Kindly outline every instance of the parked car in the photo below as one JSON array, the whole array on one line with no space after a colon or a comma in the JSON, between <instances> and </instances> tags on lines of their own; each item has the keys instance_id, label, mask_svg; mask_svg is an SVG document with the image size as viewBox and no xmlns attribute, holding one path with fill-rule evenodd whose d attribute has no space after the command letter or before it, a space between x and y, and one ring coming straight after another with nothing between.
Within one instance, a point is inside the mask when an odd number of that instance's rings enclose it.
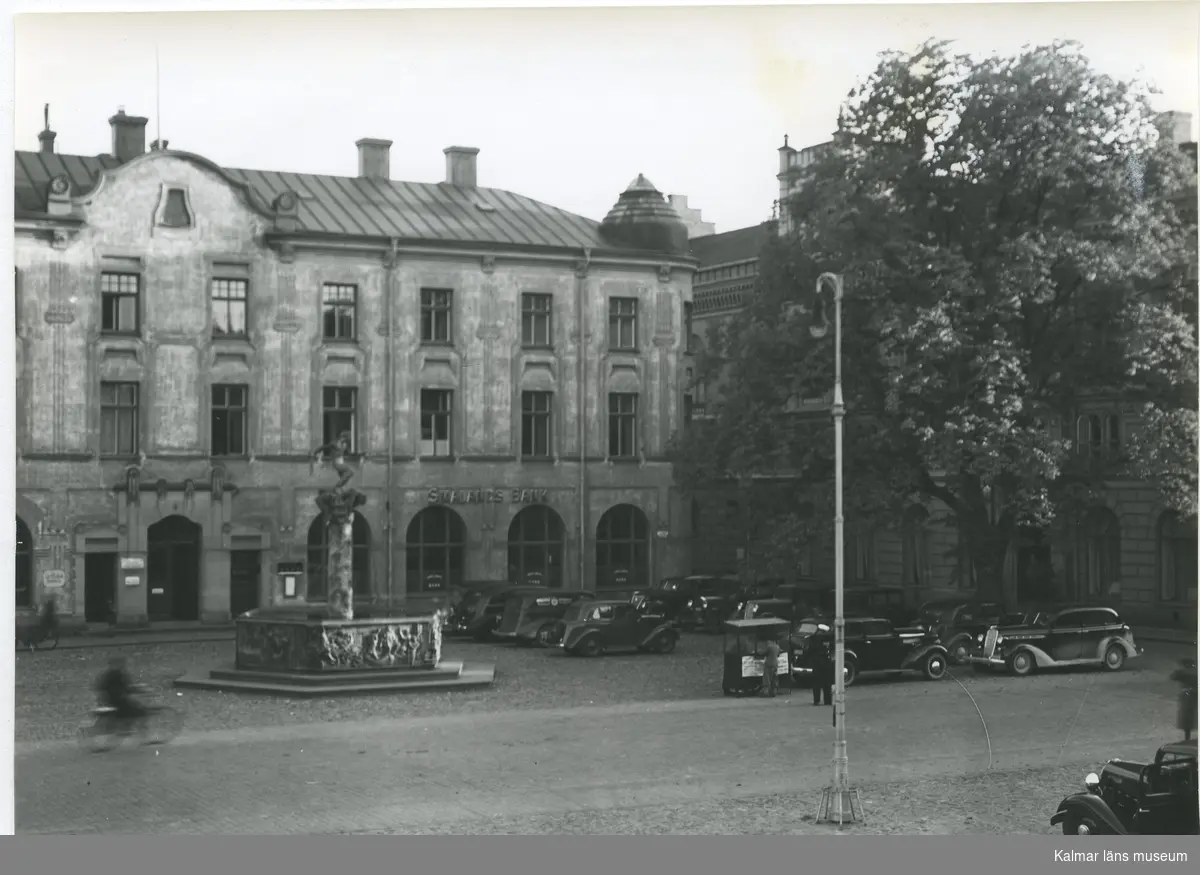
<instances>
[{"instance_id":1,"label":"parked car","mask_svg":"<svg viewBox=\"0 0 1200 875\"><path fill-rule=\"evenodd\" d=\"M776 618L792 622L802 615L797 605L788 599L771 598L740 599L729 616L727 620Z\"/></svg>"},{"instance_id":2,"label":"parked car","mask_svg":"<svg viewBox=\"0 0 1200 875\"><path fill-rule=\"evenodd\" d=\"M492 594L509 588L509 584L499 581L484 581L463 586L458 594L458 599L452 606L443 626L443 634L451 636L473 635L477 627L482 621L475 617L481 598L485 603Z\"/></svg>"},{"instance_id":3,"label":"parked car","mask_svg":"<svg viewBox=\"0 0 1200 875\"><path fill-rule=\"evenodd\" d=\"M1159 748L1152 763L1114 759L1105 764L1099 775L1092 773L1085 777L1085 791L1064 798L1050 822L1053 826L1061 824L1064 835L1200 835L1197 814L1197 744L1195 739L1165 744Z\"/></svg>"},{"instance_id":4,"label":"parked car","mask_svg":"<svg viewBox=\"0 0 1200 875\"><path fill-rule=\"evenodd\" d=\"M1036 669L1065 666L1099 665L1110 671L1118 671L1124 667L1126 660L1141 655L1142 649L1135 642L1132 630L1122 620L1116 610L1110 607L1073 606L1050 611L1036 610L1022 614L1020 625L993 625L984 635L979 651L970 658L971 663L984 669L1004 669L1018 676L1027 676Z\"/></svg>"},{"instance_id":5,"label":"parked car","mask_svg":"<svg viewBox=\"0 0 1200 875\"><path fill-rule=\"evenodd\" d=\"M845 617L844 662L846 687L850 687L861 674L920 672L929 680L941 680L947 672L949 657L946 649L932 632L922 626L895 626L887 618L866 616ZM793 675L807 681L805 650L817 641L834 639L833 622L824 617L807 617L799 622L793 635Z\"/></svg>"},{"instance_id":6,"label":"parked car","mask_svg":"<svg viewBox=\"0 0 1200 875\"><path fill-rule=\"evenodd\" d=\"M1006 613L1002 604L991 602L979 602L958 600L923 604L918 612L917 621L936 633L942 644L947 648L952 664L959 665L968 664L978 638L994 625L998 625Z\"/></svg>"},{"instance_id":7,"label":"parked car","mask_svg":"<svg viewBox=\"0 0 1200 875\"><path fill-rule=\"evenodd\" d=\"M621 649L631 649L646 652L669 653L675 649L680 633L678 624L667 616L665 602L650 596L635 595L630 601L592 601L582 602L570 612L572 619L564 621L557 645L570 655L598 656L603 653Z\"/></svg>"},{"instance_id":8,"label":"parked car","mask_svg":"<svg viewBox=\"0 0 1200 875\"><path fill-rule=\"evenodd\" d=\"M555 626L571 605L578 601L595 598L595 594L589 591L568 591L553 589L552 590L512 591L506 596L500 623L492 634L493 638L528 645L539 644L548 645Z\"/></svg>"},{"instance_id":9,"label":"parked car","mask_svg":"<svg viewBox=\"0 0 1200 875\"><path fill-rule=\"evenodd\" d=\"M870 616L884 618L898 625L912 625L914 610L910 607L904 589L900 586L849 584L843 590L843 616ZM798 607L798 615L833 618L836 612L836 592L833 584L817 584L813 581L800 584L790 584L776 588L775 597L791 599Z\"/></svg>"},{"instance_id":10,"label":"parked car","mask_svg":"<svg viewBox=\"0 0 1200 875\"><path fill-rule=\"evenodd\" d=\"M539 594L553 592L547 587L505 585L485 592L475 601L466 624L466 633L477 641L488 641L499 627L509 595L530 593Z\"/></svg>"},{"instance_id":11,"label":"parked car","mask_svg":"<svg viewBox=\"0 0 1200 875\"><path fill-rule=\"evenodd\" d=\"M685 626L689 625L693 619L688 608L689 603L698 595L701 582L713 579L707 575L693 575L684 577L669 577L661 580L648 590L638 591L634 595L652 595L661 599L669 615Z\"/></svg>"},{"instance_id":12,"label":"parked car","mask_svg":"<svg viewBox=\"0 0 1200 875\"><path fill-rule=\"evenodd\" d=\"M719 632L730 611L739 599L743 588L740 581L733 577L705 577L697 581L695 594L688 602L681 620L688 628L701 628L713 632Z\"/></svg>"}]
</instances>

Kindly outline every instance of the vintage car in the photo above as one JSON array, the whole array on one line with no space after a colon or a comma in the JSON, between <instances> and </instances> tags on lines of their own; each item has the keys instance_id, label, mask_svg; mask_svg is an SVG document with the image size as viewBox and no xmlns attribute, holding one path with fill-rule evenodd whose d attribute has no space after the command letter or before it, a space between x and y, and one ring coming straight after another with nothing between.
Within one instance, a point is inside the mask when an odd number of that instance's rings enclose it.
<instances>
[{"instance_id":1,"label":"vintage car","mask_svg":"<svg viewBox=\"0 0 1200 875\"><path fill-rule=\"evenodd\" d=\"M727 619L732 620L766 619L771 618L782 619L791 622L799 618L801 614L797 605L789 599L771 598L757 598L753 599L743 599L739 601Z\"/></svg>"},{"instance_id":2,"label":"vintage car","mask_svg":"<svg viewBox=\"0 0 1200 875\"><path fill-rule=\"evenodd\" d=\"M556 625L572 604L582 600L595 599L595 594L589 591L568 591L553 589L549 590L512 591L506 596L501 620L492 634L493 638L500 641L509 641L528 646L536 644L549 645Z\"/></svg>"},{"instance_id":3,"label":"vintage car","mask_svg":"<svg viewBox=\"0 0 1200 875\"><path fill-rule=\"evenodd\" d=\"M849 584L844 587L843 615L870 616L884 618L898 625L907 625L912 622L914 612L909 606L904 589L898 586ZM832 618L836 609L836 593L833 585L807 581L802 584L791 584L779 587L775 590L774 597L791 599L797 605L797 615Z\"/></svg>"},{"instance_id":4,"label":"vintage car","mask_svg":"<svg viewBox=\"0 0 1200 875\"><path fill-rule=\"evenodd\" d=\"M482 617L477 618L476 613L481 601L487 602L492 594L509 588L509 584L501 581L483 581L464 585L457 593L458 599L452 605L443 626L443 634L450 636L469 636L474 634L478 626L484 622ZM489 619L493 621L499 616L498 611L493 611L494 616Z\"/></svg>"},{"instance_id":5,"label":"vintage car","mask_svg":"<svg viewBox=\"0 0 1200 875\"><path fill-rule=\"evenodd\" d=\"M557 634L557 646L570 655L596 656L613 650L628 649L666 654L674 650L680 634L678 624L667 616L666 604L651 596L636 594L632 599L624 601L583 601L573 608Z\"/></svg>"},{"instance_id":6,"label":"vintage car","mask_svg":"<svg viewBox=\"0 0 1200 875\"><path fill-rule=\"evenodd\" d=\"M986 670L1005 669L1018 676L1025 676L1037 669L1065 666L1098 665L1110 671L1118 671L1124 667L1126 660L1141 655L1142 649L1136 644L1130 627L1124 624L1116 610L1110 607L1072 606L1058 609L1029 611L1020 616L1020 624L1012 624L1013 616L988 629L970 660L973 665Z\"/></svg>"},{"instance_id":7,"label":"vintage car","mask_svg":"<svg viewBox=\"0 0 1200 875\"><path fill-rule=\"evenodd\" d=\"M1064 835L1199 835L1197 812L1197 742L1192 739L1162 745L1151 763L1114 759L1105 764L1099 774L1089 773L1085 779L1086 791L1066 797L1050 820L1052 825L1061 825Z\"/></svg>"},{"instance_id":8,"label":"vintage car","mask_svg":"<svg viewBox=\"0 0 1200 875\"><path fill-rule=\"evenodd\" d=\"M711 632L719 632L730 612L741 596L743 589L742 583L736 577L708 577L698 581L695 594L689 601L679 618L684 627L701 629Z\"/></svg>"},{"instance_id":9,"label":"vintage car","mask_svg":"<svg viewBox=\"0 0 1200 875\"><path fill-rule=\"evenodd\" d=\"M845 617L844 659L845 687L851 686L860 675L911 672L921 672L928 680L940 680L946 675L949 658L946 649L929 630L921 626L895 626L885 618L865 616ZM807 617L797 623L792 637L793 653L792 673L794 678L808 682L811 671L807 666L808 647L833 640L833 621L825 617Z\"/></svg>"},{"instance_id":10,"label":"vintage car","mask_svg":"<svg viewBox=\"0 0 1200 875\"><path fill-rule=\"evenodd\" d=\"M978 639L993 626L999 624L1006 615L1004 607L999 603L956 600L948 600L923 604L918 612L917 622L934 631L950 655L952 665L968 665Z\"/></svg>"},{"instance_id":11,"label":"vintage car","mask_svg":"<svg viewBox=\"0 0 1200 875\"><path fill-rule=\"evenodd\" d=\"M650 589L635 592L633 596L642 595L653 596L661 599L669 615L676 619L683 625L688 625L694 620L687 606L698 594L701 583L713 579L708 575L692 575L684 577L670 577L662 579Z\"/></svg>"},{"instance_id":12,"label":"vintage car","mask_svg":"<svg viewBox=\"0 0 1200 875\"><path fill-rule=\"evenodd\" d=\"M470 615L466 621L466 632L475 640L481 642L491 640L494 633L499 627L509 595L518 594L539 594L553 592L548 587L503 585L486 591L474 601Z\"/></svg>"}]
</instances>

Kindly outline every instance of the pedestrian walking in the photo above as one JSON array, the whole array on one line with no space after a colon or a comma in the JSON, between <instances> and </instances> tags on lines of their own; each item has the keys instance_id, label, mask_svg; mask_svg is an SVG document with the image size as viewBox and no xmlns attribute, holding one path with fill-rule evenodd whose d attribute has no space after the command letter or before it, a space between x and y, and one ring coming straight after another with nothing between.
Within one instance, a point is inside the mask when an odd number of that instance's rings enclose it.
<instances>
[{"instance_id":1,"label":"pedestrian walking","mask_svg":"<svg viewBox=\"0 0 1200 875\"><path fill-rule=\"evenodd\" d=\"M813 646L812 675L812 683L813 705L818 706L823 704L827 706L832 704L832 690L834 675L834 665L828 642L822 641L816 641Z\"/></svg>"},{"instance_id":2,"label":"pedestrian walking","mask_svg":"<svg viewBox=\"0 0 1200 875\"><path fill-rule=\"evenodd\" d=\"M781 651L779 644L773 639L768 639L765 644L764 651L764 663L763 686L765 694L769 697L777 697L777 677L779 658Z\"/></svg>"}]
</instances>

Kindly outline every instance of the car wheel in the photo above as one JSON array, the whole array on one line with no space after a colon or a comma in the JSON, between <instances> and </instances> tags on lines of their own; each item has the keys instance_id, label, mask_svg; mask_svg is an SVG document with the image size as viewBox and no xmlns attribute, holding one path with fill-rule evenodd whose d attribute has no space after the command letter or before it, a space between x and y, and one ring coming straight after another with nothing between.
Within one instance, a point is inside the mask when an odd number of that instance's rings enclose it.
<instances>
[{"instance_id":1,"label":"car wheel","mask_svg":"<svg viewBox=\"0 0 1200 875\"><path fill-rule=\"evenodd\" d=\"M970 649L966 641L960 641L950 650L951 658L955 665L966 665L969 661L970 653Z\"/></svg>"},{"instance_id":2,"label":"car wheel","mask_svg":"<svg viewBox=\"0 0 1200 875\"><path fill-rule=\"evenodd\" d=\"M675 648L677 642L676 635L669 633L665 633L659 637L657 644L657 649L660 654L670 654Z\"/></svg>"},{"instance_id":3,"label":"car wheel","mask_svg":"<svg viewBox=\"0 0 1200 875\"><path fill-rule=\"evenodd\" d=\"M1087 816L1073 816L1063 822L1062 831L1064 835L1085 835L1104 834L1104 832L1092 818Z\"/></svg>"},{"instance_id":4,"label":"car wheel","mask_svg":"<svg viewBox=\"0 0 1200 875\"><path fill-rule=\"evenodd\" d=\"M1107 649L1104 656L1104 668L1109 671L1118 671L1122 669L1125 662L1126 656L1124 649L1119 646L1114 644Z\"/></svg>"},{"instance_id":5,"label":"car wheel","mask_svg":"<svg viewBox=\"0 0 1200 875\"><path fill-rule=\"evenodd\" d=\"M1009 666L1012 673L1018 676L1027 676L1034 670L1034 661L1031 655L1025 651L1019 651L1009 660Z\"/></svg>"},{"instance_id":6,"label":"car wheel","mask_svg":"<svg viewBox=\"0 0 1200 875\"><path fill-rule=\"evenodd\" d=\"M945 676L947 670L946 659L943 654L935 652L928 655L924 661L923 670L925 677L929 680L939 680Z\"/></svg>"},{"instance_id":7,"label":"car wheel","mask_svg":"<svg viewBox=\"0 0 1200 875\"><path fill-rule=\"evenodd\" d=\"M858 675L858 668L855 660L846 660L844 663L844 688L848 688L853 685Z\"/></svg>"},{"instance_id":8,"label":"car wheel","mask_svg":"<svg viewBox=\"0 0 1200 875\"><path fill-rule=\"evenodd\" d=\"M588 657L594 657L599 655L602 649L598 637L593 635L579 644L578 649L581 654Z\"/></svg>"}]
</instances>

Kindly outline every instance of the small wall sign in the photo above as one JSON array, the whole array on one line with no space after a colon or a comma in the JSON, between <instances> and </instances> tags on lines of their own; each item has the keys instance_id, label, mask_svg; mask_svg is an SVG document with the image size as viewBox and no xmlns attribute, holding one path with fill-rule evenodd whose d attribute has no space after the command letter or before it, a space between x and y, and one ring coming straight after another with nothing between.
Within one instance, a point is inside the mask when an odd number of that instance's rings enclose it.
<instances>
[{"instance_id":1,"label":"small wall sign","mask_svg":"<svg viewBox=\"0 0 1200 875\"><path fill-rule=\"evenodd\" d=\"M291 574L283 575L283 594L285 598L296 598L297 594L297 577Z\"/></svg>"},{"instance_id":2,"label":"small wall sign","mask_svg":"<svg viewBox=\"0 0 1200 875\"><path fill-rule=\"evenodd\" d=\"M124 577L124 585L128 587L135 587L140 585L141 579L139 575L129 575Z\"/></svg>"},{"instance_id":3,"label":"small wall sign","mask_svg":"<svg viewBox=\"0 0 1200 875\"><path fill-rule=\"evenodd\" d=\"M48 589L61 588L65 586L66 580L66 574L65 570L57 569L43 571L43 586Z\"/></svg>"},{"instance_id":4,"label":"small wall sign","mask_svg":"<svg viewBox=\"0 0 1200 875\"><path fill-rule=\"evenodd\" d=\"M120 568L123 570L140 570L145 568L145 558L138 556L120 557Z\"/></svg>"},{"instance_id":5,"label":"small wall sign","mask_svg":"<svg viewBox=\"0 0 1200 875\"><path fill-rule=\"evenodd\" d=\"M427 492L427 501L432 504L508 503L513 504L528 504L547 503L549 489L499 488L457 488L453 489L433 488Z\"/></svg>"}]
</instances>

